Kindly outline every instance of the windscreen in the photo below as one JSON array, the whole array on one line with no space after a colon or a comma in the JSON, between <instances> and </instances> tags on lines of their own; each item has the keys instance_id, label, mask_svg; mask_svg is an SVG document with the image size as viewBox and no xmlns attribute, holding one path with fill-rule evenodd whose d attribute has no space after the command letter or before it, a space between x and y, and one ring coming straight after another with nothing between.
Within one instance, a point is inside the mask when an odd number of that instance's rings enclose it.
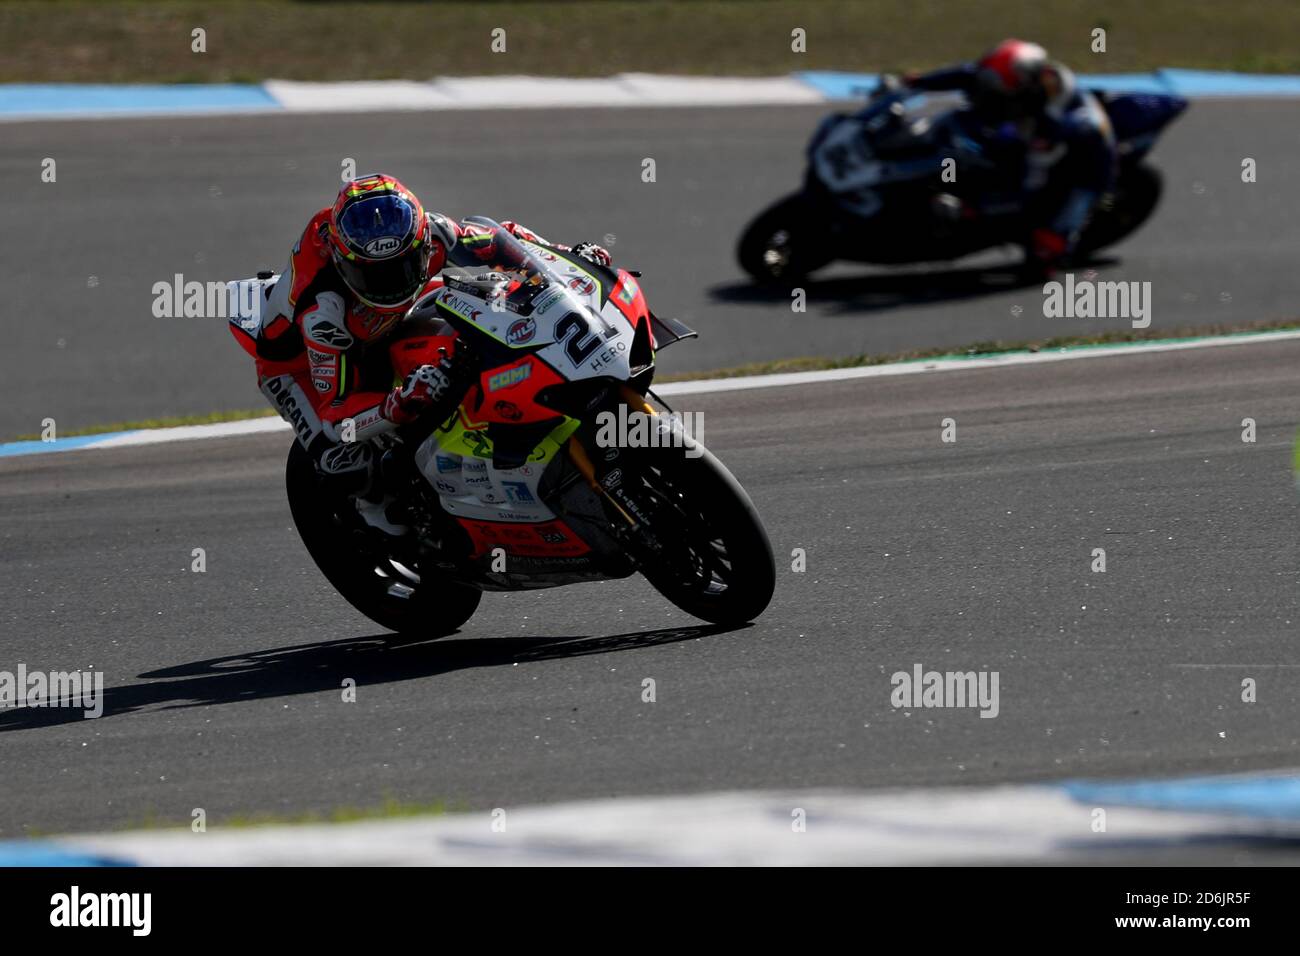
<instances>
[{"instance_id":1,"label":"windscreen","mask_svg":"<svg viewBox=\"0 0 1300 956\"><path fill-rule=\"evenodd\" d=\"M464 224L475 230L475 251L483 269L509 274L513 277L506 299L512 311L529 312L533 309L545 309L547 314L577 313L587 323L603 333L608 326L586 300L572 290L589 285L586 271L560 256L543 257L526 246L497 222L487 217L474 216L466 219Z\"/></svg>"}]
</instances>

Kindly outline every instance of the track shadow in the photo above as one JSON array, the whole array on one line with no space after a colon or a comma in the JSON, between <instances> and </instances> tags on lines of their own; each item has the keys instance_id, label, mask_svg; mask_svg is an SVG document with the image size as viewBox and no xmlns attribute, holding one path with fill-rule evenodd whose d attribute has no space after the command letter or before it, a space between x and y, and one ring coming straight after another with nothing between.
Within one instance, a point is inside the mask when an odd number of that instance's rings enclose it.
<instances>
[{"instance_id":1,"label":"track shadow","mask_svg":"<svg viewBox=\"0 0 1300 956\"><path fill-rule=\"evenodd\" d=\"M705 625L593 637L511 637L480 639L455 638L395 644L389 634L275 648L193 662L138 674L143 682L106 688L103 694L103 715L96 720L126 715L146 708L181 709L339 690L345 677L355 680L358 687L426 678L470 668L496 667L645 648L721 634L748 626ZM0 710L0 732L39 728L85 720L81 709L65 707L27 707Z\"/></svg>"},{"instance_id":2,"label":"track shadow","mask_svg":"<svg viewBox=\"0 0 1300 956\"><path fill-rule=\"evenodd\" d=\"M1044 279L1026 274L1017 263L873 273L810 280L802 284L809 305L820 305L824 314L857 314L958 301L1042 286ZM710 296L717 301L739 304L790 304L790 290L762 286L747 280L711 288ZM1076 264L1069 270L1077 274L1117 263L1116 258L1100 257Z\"/></svg>"}]
</instances>

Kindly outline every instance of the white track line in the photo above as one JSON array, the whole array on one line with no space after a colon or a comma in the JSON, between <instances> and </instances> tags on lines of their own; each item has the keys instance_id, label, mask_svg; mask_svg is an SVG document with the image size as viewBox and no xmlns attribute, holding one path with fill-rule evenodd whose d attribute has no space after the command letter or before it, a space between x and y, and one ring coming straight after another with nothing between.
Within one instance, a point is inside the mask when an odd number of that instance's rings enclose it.
<instances>
[{"instance_id":1,"label":"white track line","mask_svg":"<svg viewBox=\"0 0 1300 956\"><path fill-rule=\"evenodd\" d=\"M289 428L288 423L277 417L266 417L205 425L141 430L120 433L87 447L96 448L118 448L186 440L250 435L282 431Z\"/></svg>"},{"instance_id":2,"label":"white track line","mask_svg":"<svg viewBox=\"0 0 1300 956\"><path fill-rule=\"evenodd\" d=\"M851 380L934 373L1031 366L1055 362L1299 340L1300 331L1278 331L1169 341L1141 342L1067 348L1041 352L1017 352L986 356L941 358L900 362L873 366L675 382L654 387L656 394L671 396L821 384ZM70 447L60 447L58 442L49 443L49 448L29 448L21 451L13 445L0 444L0 456L139 446L186 440L226 438L285 431L289 426L279 418L260 418L206 425L137 430L108 435L99 440ZM33 447L38 443L15 443Z\"/></svg>"},{"instance_id":3,"label":"white track line","mask_svg":"<svg viewBox=\"0 0 1300 956\"><path fill-rule=\"evenodd\" d=\"M263 87L287 112L306 113L405 110L472 110L600 107L705 107L825 103L827 98L811 85L791 76L747 78L664 76L630 73L601 78L578 78L523 76L477 77L444 77L428 82L406 81L373 81L328 83L270 80Z\"/></svg>"},{"instance_id":4,"label":"white track line","mask_svg":"<svg viewBox=\"0 0 1300 956\"><path fill-rule=\"evenodd\" d=\"M1173 342L1119 343L1114 345L1082 346L1039 352L1016 352L984 356L941 358L930 360L914 360L871 366L677 382L653 387L656 394L692 394L825 383L829 382L928 373L1032 365L1061 361L1206 348L1300 339L1300 330L1201 338Z\"/></svg>"}]
</instances>

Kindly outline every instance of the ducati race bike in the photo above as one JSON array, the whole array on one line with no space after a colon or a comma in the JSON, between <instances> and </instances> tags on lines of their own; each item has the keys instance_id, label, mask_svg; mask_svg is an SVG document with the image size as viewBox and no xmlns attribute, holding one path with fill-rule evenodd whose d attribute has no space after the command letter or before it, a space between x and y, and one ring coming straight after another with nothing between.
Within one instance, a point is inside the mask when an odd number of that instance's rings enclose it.
<instances>
[{"instance_id":1,"label":"ducati race bike","mask_svg":"<svg viewBox=\"0 0 1300 956\"><path fill-rule=\"evenodd\" d=\"M285 481L293 520L311 557L339 594L375 622L408 638L434 637L455 631L471 617L485 592L535 589L642 574L664 597L689 614L715 624L736 624L754 620L768 605L775 587L775 563L766 531L749 496L725 466L688 434L677 415L664 415L651 390L657 350L696 334L681 323L652 314L634 272L600 266L569 252L518 239L490 219L468 219L496 235L494 262L444 268L442 287L422 295L399 328L397 377L422 364L437 364L449 341L472 359L472 378L456 411L442 421L419 421L378 439L381 477L396 501L387 509L411 530L401 538L384 534L361 520L354 498L332 491L298 441L289 451ZM639 418L641 441L627 441L608 425ZM264 297L275 279L256 280Z\"/></svg>"}]
</instances>

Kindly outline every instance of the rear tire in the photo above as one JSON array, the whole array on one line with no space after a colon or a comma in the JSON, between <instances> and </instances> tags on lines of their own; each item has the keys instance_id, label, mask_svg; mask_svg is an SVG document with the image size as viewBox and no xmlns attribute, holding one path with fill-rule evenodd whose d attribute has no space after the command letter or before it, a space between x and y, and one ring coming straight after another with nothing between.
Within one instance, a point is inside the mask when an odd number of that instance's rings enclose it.
<instances>
[{"instance_id":1,"label":"rear tire","mask_svg":"<svg viewBox=\"0 0 1300 956\"><path fill-rule=\"evenodd\" d=\"M441 637L458 630L473 614L483 596L479 590L442 579L426 572L406 573L389 556L377 554L373 538L342 522L335 512L338 503L322 492L313 463L305 450L296 441L290 450L286 468L286 485L293 521L309 554L330 583L354 608L378 624L410 641ZM396 596L389 590L410 591L407 597Z\"/></svg>"},{"instance_id":2,"label":"rear tire","mask_svg":"<svg viewBox=\"0 0 1300 956\"><path fill-rule=\"evenodd\" d=\"M642 567L642 573L664 597L689 614L715 624L740 624L756 619L768 606L775 590L775 563L770 541L751 499L731 473L711 453L696 444L700 457L686 458L685 449L668 447L649 450L641 471L644 485L638 497L652 496L659 516L654 528L669 548L662 567Z\"/></svg>"},{"instance_id":3,"label":"rear tire","mask_svg":"<svg viewBox=\"0 0 1300 956\"><path fill-rule=\"evenodd\" d=\"M817 232L806 195L799 193L785 198L759 215L744 231L737 248L737 259L742 269L761 284L776 287L790 287L803 280L807 275L831 261L832 257L818 245Z\"/></svg>"},{"instance_id":4,"label":"rear tire","mask_svg":"<svg viewBox=\"0 0 1300 956\"><path fill-rule=\"evenodd\" d=\"M1080 238L1078 252L1093 253L1118 242L1132 234L1151 216L1159 202L1163 189L1163 175L1151 165L1139 164L1126 170L1121 174L1108 207L1097 212Z\"/></svg>"}]
</instances>

